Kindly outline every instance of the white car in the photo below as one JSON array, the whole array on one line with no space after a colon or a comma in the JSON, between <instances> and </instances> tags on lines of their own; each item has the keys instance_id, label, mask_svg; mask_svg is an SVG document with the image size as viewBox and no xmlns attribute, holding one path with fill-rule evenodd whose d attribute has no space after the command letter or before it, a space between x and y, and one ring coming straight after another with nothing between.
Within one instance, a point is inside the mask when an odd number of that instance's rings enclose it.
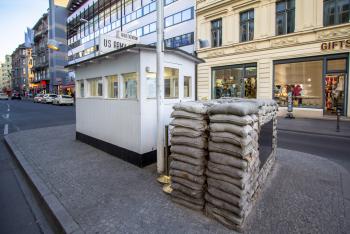
<instances>
[{"instance_id":1,"label":"white car","mask_svg":"<svg viewBox=\"0 0 350 234\"><path fill-rule=\"evenodd\" d=\"M59 95L53 100L53 104L62 105L72 105L74 104L74 100L71 96L67 95Z\"/></svg>"},{"instance_id":2,"label":"white car","mask_svg":"<svg viewBox=\"0 0 350 234\"><path fill-rule=\"evenodd\" d=\"M45 94L42 99L41 103L43 103L47 104L48 103L52 103L55 97L56 99L57 95L55 94Z\"/></svg>"},{"instance_id":3,"label":"white car","mask_svg":"<svg viewBox=\"0 0 350 234\"><path fill-rule=\"evenodd\" d=\"M0 92L0 100L9 100L9 98L7 94Z\"/></svg>"},{"instance_id":4,"label":"white car","mask_svg":"<svg viewBox=\"0 0 350 234\"><path fill-rule=\"evenodd\" d=\"M34 101L33 99L34 103L40 103L41 102L44 95L45 94L38 94L34 97Z\"/></svg>"}]
</instances>

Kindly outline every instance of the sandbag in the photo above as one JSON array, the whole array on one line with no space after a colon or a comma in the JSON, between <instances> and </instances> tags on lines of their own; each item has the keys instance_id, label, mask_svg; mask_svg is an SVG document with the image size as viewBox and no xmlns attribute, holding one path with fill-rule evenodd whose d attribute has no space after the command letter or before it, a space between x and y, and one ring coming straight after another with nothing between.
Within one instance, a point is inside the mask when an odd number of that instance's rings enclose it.
<instances>
[{"instance_id":1,"label":"sandbag","mask_svg":"<svg viewBox=\"0 0 350 234\"><path fill-rule=\"evenodd\" d=\"M173 145L170 147L170 151L173 153L179 154L182 155L186 155L194 158L201 159L206 156L208 155L208 151L205 151L207 150L192 147L179 145Z\"/></svg>"},{"instance_id":2,"label":"sandbag","mask_svg":"<svg viewBox=\"0 0 350 234\"><path fill-rule=\"evenodd\" d=\"M179 177L173 176L171 177L171 181L182 185L194 190L203 190L203 184L198 184L194 182L192 182L189 180L184 179Z\"/></svg>"},{"instance_id":3,"label":"sandbag","mask_svg":"<svg viewBox=\"0 0 350 234\"><path fill-rule=\"evenodd\" d=\"M215 152L232 155L237 157L244 158L248 156L252 153L253 147L252 143L247 145L242 148L238 146L232 144L226 143L218 143L210 141L209 142L209 147L208 147L210 152Z\"/></svg>"},{"instance_id":4,"label":"sandbag","mask_svg":"<svg viewBox=\"0 0 350 234\"><path fill-rule=\"evenodd\" d=\"M210 138L213 142L222 143L230 143L239 146L245 146L251 143L253 139L252 138L249 134L247 137L242 137L232 133L228 132L211 132L210 134Z\"/></svg>"},{"instance_id":5,"label":"sandbag","mask_svg":"<svg viewBox=\"0 0 350 234\"><path fill-rule=\"evenodd\" d=\"M236 206L219 199L212 196L208 193L206 193L205 196L205 200L213 205L218 208L228 210L226 211L232 212L239 216L240 217L244 217L245 211L242 209Z\"/></svg>"},{"instance_id":6,"label":"sandbag","mask_svg":"<svg viewBox=\"0 0 350 234\"><path fill-rule=\"evenodd\" d=\"M244 126L239 126L231 124L223 123L210 123L210 132L229 132L242 137L247 137L253 130L252 126L248 125Z\"/></svg>"},{"instance_id":7,"label":"sandbag","mask_svg":"<svg viewBox=\"0 0 350 234\"><path fill-rule=\"evenodd\" d=\"M193 113L202 114L207 114L208 110L208 106L210 106L210 103L206 104L199 102L182 102L174 105L173 108L175 110L181 110Z\"/></svg>"},{"instance_id":8,"label":"sandbag","mask_svg":"<svg viewBox=\"0 0 350 234\"><path fill-rule=\"evenodd\" d=\"M209 115L220 114L226 114L231 115L244 116L257 113L258 111L258 106L256 103L250 102L232 102L234 103L229 103L217 105L215 105L209 108L208 113L209 111Z\"/></svg>"},{"instance_id":9,"label":"sandbag","mask_svg":"<svg viewBox=\"0 0 350 234\"><path fill-rule=\"evenodd\" d=\"M208 143L207 138L202 137L198 137L194 138L193 137L177 136L173 136L170 141L172 145L185 145L204 149L208 147Z\"/></svg>"},{"instance_id":10,"label":"sandbag","mask_svg":"<svg viewBox=\"0 0 350 234\"><path fill-rule=\"evenodd\" d=\"M194 198L187 195L177 190L173 190L171 193L171 196L174 197L179 198L177 199L182 199L190 203L202 206L204 206L205 200L202 198Z\"/></svg>"},{"instance_id":11,"label":"sandbag","mask_svg":"<svg viewBox=\"0 0 350 234\"><path fill-rule=\"evenodd\" d=\"M239 179L244 177L246 173L243 170L229 166L225 165L217 164L210 161L208 161L207 168L211 171L215 173L222 174L235 178L237 178Z\"/></svg>"},{"instance_id":12,"label":"sandbag","mask_svg":"<svg viewBox=\"0 0 350 234\"><path fill-rule=\"evenodd\" d=\"M253 124L253 118L250 116L249 115L245 116L227 115L221 114L217 114L215 115L211 115L210 118L210 122L213 123L228 123L237 125L242 126L250 125Z\"/></svg>"},{"instance_id":13,"label":"sandbag","mask_svg":"<svg viewBox=\"0 0 350 234\"><path fill-rule=\"evenodd\" d=\"M248 197L244 198L245 197L239 198L239 197L232 194L227 193L221 190L211 186L208 186L207 188L207 192L211 194L213 196L220 199L225 201L233 205L237 206L241 208L246 207L248 203Z\"/></svg>"},{"instance_id":14,"label":"sandbag","mask_svg":"<svg viewBox=\"0 0 350 234\"><path fill-rule=\"evenodd\" d=\"M205 166L206 162L205 158L204 157L199 159L193 158L189 156L185 155L182 155L174 153L169 156L174 160L177 160L183 162L188 163L195 166Z\"/></svg>"},{"instance_id":15,"label":"sandbag","mask_svg":"<svg viewBox=\"0 0 350 234\"><path fill-rule=\"evenodd\" d=\"M231 212L216 208L216 207L209 203L206 203L205 207L206 211L208 211L219 215L223 217L234 224L238 225L242 225L244 220L243 218L239 217Z\"/></svg>"},{"instance_id":16,"label":"sandbag","mask_svg":"<svg viewBox=\"0 0 350 234\"><path fill-rule=\"evenodd\" d=\"M207 122L203 120L198 120L184 119L176 118L170 122L170 125L177 127L184 127L196 130L197 131L204 131L206 130L208 126L207 127Z\"/></svg>"},{"instance_id":17,"label":"sandbag","mask_svg":"<svg viewBox=\"0 0 350 234\"><path fill-rule=\"evenodd\" d=\"M196 176L191 174L187 172L177 170L173 169L170 169L169 172L170 176L174 176L179 177L185 179L186 179L195 183L203 185L206 181L206 178L203 176Z\"/></svg>"},{"instance_id":18,"label":"sandbag","mask_svg":"<svg viewBox=\"0 0 350 234\"><path fill-rule=\"evenodd\" d=\"M224 181L218 180L208 177L207 180L208 186L211 186L221 190L230 194L235 195L239 197L241 197L245 195L245 191L240 188L236 185L232 184L229 183Z\"/></svg>"},{"instance_id":19,"label":"sandbag","mask_svg":"<svg viewBox=\"0 0 350 234\"><path fill-rule=\"evenodd\" d=\"M227 182L235 185L242 189L244 189L246 185L247 181L249 181L249 175L248 175L243 178L234 178L226 175L213 172L208 169L205 172L205 173L207 176L207 178L211 178Z\"/></svg>"},{"instance_id":20,"label":"sandbag","mask_svg":"<svg viewBox=\"0 0 350 234\"><path fill-rule=\"evenodd\" d=\"M170 168L173 169L179 170L181 171L185 171L191 174L199 176L203 175L205 166L196 166L185 163L179 161L173 160L170 164Z\"/></svg>"},{"instance_id":21,"label":"sandbag","mask_svg":"<svg viewBox=\"0 0 350 234\"><path fill-rule=\"evenodd\" d=\"M230 155L214 152L210 152L209 155L209 160L215 163L219 164L232 166L237 168L244 169L248 167L248 162L246 159L242 159L235 157L233 157Z\"/></svg>"},{"instance_id":22,"label":"sandbag","mask_svg":"<svg viewBox=\"0 0 350 234\"><path fill-rule=\"evenodd\" d=\"M207 138L208 136L206 132L193 130L193 129L181 127L173 127L170 131L172 137L177 136L195 137L205 137Z\"/></svg>"},{"instance_id":23,"label":"sandbag","mask_svg":"<svg viewBox=\"0 0 350 234\"><path fill-rule=\"evenodd\" d=\"M196 190L190 189L187 187L177 183L173 183L172 182L171 187L173 190L177 190L185 194L194 198L203 198L204 195L202 190Z\"/></svg>"},{"instance_id":24,"label":"sandbag","mask_svg":"<svg viewBox=\"0 0 350 234\"><path fill-rule=\"evenodd\" d=\"M228 228L231 229L235 230L239 232L243 232L242 231L241 225L238 225L233 223L229 221L225 218L222 216L218 214L213 212L210 208L206 206L205 209L206 215L211 218L215 219L221 223Z\"/></svg>"},{"instance_id":25,"label":"sandbag","mask_svg":"<svg viewBox=\"0 0 350 234\"><path fill-rule=\"evenodd\" d=\"M207 118L207 115L199 114L191 112L189 112L181 110L176 110L172 112L171 115L172 118L181 118L190 119L199 120L203 120Z\"/></svg>"},{"instance_id":26,"label":"sandbag","mask_svg":"<svg viewBox=\"0 0 350 234\"><path fill-rule=\"evenodd\" d=\"M197 205L190 202L186 201L185 200L174 197L170 198L172 199L172 201L177 203L186 207L194 210L198 210L198 211L203 209L203 205Z\"/></svg>"}]
</instances>

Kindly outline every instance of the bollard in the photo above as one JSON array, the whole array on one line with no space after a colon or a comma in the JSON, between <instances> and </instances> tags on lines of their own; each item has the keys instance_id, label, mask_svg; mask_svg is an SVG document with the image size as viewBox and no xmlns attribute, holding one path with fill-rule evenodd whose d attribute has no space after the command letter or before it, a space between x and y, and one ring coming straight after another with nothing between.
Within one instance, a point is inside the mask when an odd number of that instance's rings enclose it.
<instances>
[{"instance_id":1,"label":"bollard","mask_svg":"<svg viewBox=\"0 0 350 234\"><path fill-rule=\"evenodd\" d=\"M166 176L169 176L169 150L168 152L169 146L169 127L167 124L165 127L165 139L164 137L165 142L164 159L164 170L165 168L164 172Z\"/></svg>"},{"instance_id":2,"label":"bollard","mask_svg":"<svg viewBox=\"0 0 350 234\"><path fill-rule=\"evenodd\" d=\"M340 132L340 123L339 125L340 119L340 112L341 112L339 108L337 110L337 123L336 132Z\"/></svg>"}]
</instances>

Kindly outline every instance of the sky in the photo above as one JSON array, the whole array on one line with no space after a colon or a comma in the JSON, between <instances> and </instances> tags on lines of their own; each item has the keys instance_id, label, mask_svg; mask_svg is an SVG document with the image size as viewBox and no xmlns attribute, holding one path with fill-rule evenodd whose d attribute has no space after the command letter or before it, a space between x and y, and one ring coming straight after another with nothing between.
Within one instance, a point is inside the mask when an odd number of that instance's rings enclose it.
<instances>
[{"instance_id":1,"label":"sky","mask_svg":"<svg viewBox=\"0 0 350 234\"><path fill-rule=\"evenodd\" d=\"M24 34L27 28L28 27L32 28L44 13L46 13L49 6L49 0L0 0L0 61L3 62L6 54L11 54L16 49L18 45L24 43Z\"/></svg>"}]
</instances>

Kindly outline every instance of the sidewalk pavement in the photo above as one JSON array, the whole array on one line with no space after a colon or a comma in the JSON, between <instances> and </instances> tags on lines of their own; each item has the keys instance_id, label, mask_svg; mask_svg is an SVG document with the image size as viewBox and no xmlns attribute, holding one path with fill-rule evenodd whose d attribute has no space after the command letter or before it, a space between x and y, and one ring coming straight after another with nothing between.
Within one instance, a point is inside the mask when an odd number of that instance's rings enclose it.
<instances>
[{"instance_id":1,"label":"sidewalk pavement","mask_svg":"<svg viewBox=\"0 0 350 234\"><path fill-rule=\"evenodd\" d=\"M341 137L345 137L350 138L350 120L340 120L340 132L336 132L336 127L337 125L336 120L326 119L311 119L303 118L287 119L283 117L278 117L278 128L279 130L305 133L323 135Z\"/></svg>"},{"instance_id":2,"label":"sidewalk pavement","mask_svg":"<svg viewBox=\"0 0 350 234\"><path fill-rule=\"evenodd\" d=\"M157 173L154 165L141 169L83 143L75 141L75 125L62 126L23 131L7 135L5 139L10 148L37 190L41 193L44 203L49 207L63 229L67 233L234 233L222 225L200 213L188 209L171 202L169 196L163 193L161 187L156 181ZM278 149L277 161L257 204L248 219L245 233L347 233L350 229L350 174L342 167L328 160L312 155L282 149Z\"/></svg>"}]
</instances>

